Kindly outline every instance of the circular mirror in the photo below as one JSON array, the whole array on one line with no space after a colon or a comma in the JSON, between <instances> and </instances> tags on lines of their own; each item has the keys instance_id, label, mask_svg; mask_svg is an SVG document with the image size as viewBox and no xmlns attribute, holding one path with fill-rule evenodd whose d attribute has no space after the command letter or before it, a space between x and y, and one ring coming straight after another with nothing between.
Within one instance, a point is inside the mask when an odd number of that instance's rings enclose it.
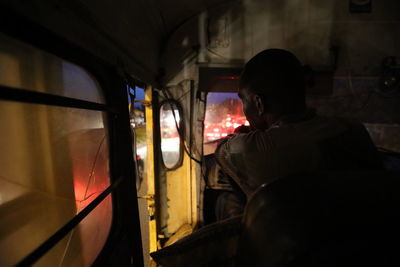
<instances>
[{"instance_id":1,"label":"circular mirror","mask_svg":"<svg viewBox=\"0 0 400 267\"><path fill-rule=\"evenodd\" d=\"M181 129L180 132L183 133L182 126L181 117L181 109L179 105L180 104L173 100L167 100L162 103L160 109L160 125L161 147L162 157L164 165L167 169L172 169L176 168L181 164L182 158L181 136L180 135L177 126Z\"/></svg>"}]
</instances>

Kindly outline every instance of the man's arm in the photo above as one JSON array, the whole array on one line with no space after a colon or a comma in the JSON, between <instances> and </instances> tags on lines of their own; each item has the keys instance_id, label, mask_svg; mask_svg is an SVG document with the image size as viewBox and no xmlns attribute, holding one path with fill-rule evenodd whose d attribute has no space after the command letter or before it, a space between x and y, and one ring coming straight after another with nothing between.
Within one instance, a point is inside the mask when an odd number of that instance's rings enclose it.
<instances>
[{"instance_id":1,"label":"man's arm","mask_svg":"<svg viewBox=\"0 0 400 267\"><path fill-rule=\"evenodd\" d=\"M245 170L243 158L245 155L245 151L232 151L232 147L236 148L244 147L245 145L243 141L246 139L246 134L234 134L221 141L217 148L215 152L215 157L217 162L225 173L232 178L235 183L237 184L247 197L252 193L248 185L241 172ZM237 158L240 157L240 159Z\"/></svg>"}]
</instances>

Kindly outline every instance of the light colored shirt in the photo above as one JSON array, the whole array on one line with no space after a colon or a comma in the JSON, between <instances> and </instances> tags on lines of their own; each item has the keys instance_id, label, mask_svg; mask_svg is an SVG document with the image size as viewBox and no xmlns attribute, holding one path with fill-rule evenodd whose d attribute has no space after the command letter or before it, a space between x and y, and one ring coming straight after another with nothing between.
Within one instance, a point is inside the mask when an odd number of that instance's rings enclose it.
<instances>
[{"instance_id":1,"label":"light colored shirt","mask_svg":"<svg viewBox=\"0 0 400 267\"><path fill-rule=\"evenodd\" d=\"M238 184L245 194L249 196L261 185L292 174L317 171L323 169L327 166L325 153L320 145L326 140L334 139L338 145L354 151L359 147L367 146L369 151L374 155L374 147L364 126L360 123L338 118L330 118L318 116L309 112L305 114L284 117L267 130L256 130L249 133L236 134L227 139L219 145L216 151L216 157L223 170ZM348 136L345 138L337 138L335 137ZM359 142L358 146L352 144ZM354 142L348 140L360 140Z\"/></svg>"}]
</instances>

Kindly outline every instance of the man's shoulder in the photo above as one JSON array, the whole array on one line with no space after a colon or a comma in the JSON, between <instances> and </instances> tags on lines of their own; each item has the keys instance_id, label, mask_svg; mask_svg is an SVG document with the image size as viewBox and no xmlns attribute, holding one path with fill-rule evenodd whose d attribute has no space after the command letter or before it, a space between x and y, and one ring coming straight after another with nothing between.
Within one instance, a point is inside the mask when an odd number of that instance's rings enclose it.
<instances>
[{"instance_id":1,"label":"man's shoulder","mask_svg":"<svg viewBox=\"0 0 400 267\"><path fill-rule=\"evenodd\" d=\"M361 122L350 118L322 116L317 115L310 120L299 122L286 124L272 127L267 130L255 130L248 133L239 133L231 136L224 145L230 152L237 153L245 151L268 150L277 146L302 143L333 137L347 132L355 134L367 131Z\"/></svg>"},{"instance_id":2,"label":"man's shoulder","mask_svg":"<svg viewBox=\"0 0 400 267\"><path fill-rule=\"evenodd\" d=\"M332 125L333 126L338 126L345 127L347 131L348 130L365 129L365 127L363 124L363 123L356 119L352 118L335 116L327 117L329 116L318 116L320 121L323 121Z\"/></svg>"},{"instance_id":3,"label":"man's shoulder","mask_svg":"<svg viewBox=\"0 0 400 267\"><path fill-rule=\"evenodd\" d=\"M284 124L278 127L273 127L264 133L275 143L279 143L284 145L289 144L294 144L300 142L317 142L320 140L351 132L355 134L358 133L365 132L366 130L362 123L353 119L341 117L325 116L315 115L314 117L308 120Z\"/></svg>"},{"instance_id":4,"label":"man's shoulder","mask_svg":"<svg viewBox=\"0 0 400 267\"><path fill-rule=\"evenodd\" d=\"M248 133L238 133L233 135L223 144L230 152L235 153L239 153L245 151L250 151L257 150L261 147L265 147L265 144L268 144L268 140L270 140L270 135L268 131L260 130L255 130Z\"/></svg>"}]
</instances>

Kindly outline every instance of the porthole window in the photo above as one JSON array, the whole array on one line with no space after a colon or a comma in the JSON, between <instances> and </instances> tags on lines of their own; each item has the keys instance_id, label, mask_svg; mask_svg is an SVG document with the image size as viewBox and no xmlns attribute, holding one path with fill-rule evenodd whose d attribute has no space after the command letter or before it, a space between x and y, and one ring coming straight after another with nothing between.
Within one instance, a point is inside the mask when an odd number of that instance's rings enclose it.
<instances>
[{"instance_id":1,"label":"porthole window","mask_svg":"<svg viewBox=\"0 0 400 267\"><path fill-rule=\"evenodd\" d=\"M181 109L179 103L173 100L166 100L161 104L160 111L160 125L161 147L162 157L164 165L167 169L175 169L181 164L182 160L182 144L181 140L183 131L182 126L182 116Z\"/></svg>"}]
</instances>

